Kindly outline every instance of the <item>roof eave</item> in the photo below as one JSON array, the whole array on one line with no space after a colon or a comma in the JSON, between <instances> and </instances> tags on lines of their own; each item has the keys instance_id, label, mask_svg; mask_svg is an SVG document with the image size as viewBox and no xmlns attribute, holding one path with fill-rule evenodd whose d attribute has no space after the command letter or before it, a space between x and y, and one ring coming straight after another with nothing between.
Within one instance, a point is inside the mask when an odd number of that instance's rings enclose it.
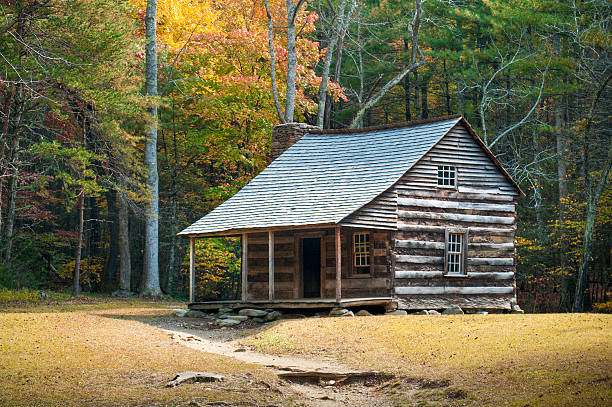
<instances>
[{"instance_id":1,"label":"roof eave","mask_svg":"<svg viewBox=\"0 0 612 407\"><path fill-rule=\"evenodd\" d=\"M176 235L183 237L195 238L202 237L224 237L239 236L246 233L258 233L270 231L304 230L314 229L329 228L337 226L337 223L327 223L280 226L267 227L249 228L241 228L231 229L201 233L192 233L185 231L181 231Z\"/></svg>"}]
</instances>

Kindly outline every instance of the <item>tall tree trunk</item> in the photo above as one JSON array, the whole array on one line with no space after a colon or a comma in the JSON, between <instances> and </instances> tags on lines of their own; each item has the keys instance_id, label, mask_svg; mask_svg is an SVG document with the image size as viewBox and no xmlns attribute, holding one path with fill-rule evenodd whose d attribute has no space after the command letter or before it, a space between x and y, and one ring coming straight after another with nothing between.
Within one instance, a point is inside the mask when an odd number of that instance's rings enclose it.
<instances>
[{"instance_id":1,"label":"tall tree trunk","mask_svg":"<svg viewBox=\"0 0 612 407\"><path fill-rule=\"evenodd\" d=\"M411 108L410 104L411 96L411 90L410 77L411 76L407 75L404 78L403 85L405 96L404 100L405 102L405 120L409 122L410 121L412 120L411 115Z\"/></svg>"},{"instance_id":2,"label":"tall tree trunk","mask_svg":"<svg viewBox=\"0 0 612 407\"><path fill-rule=\"evenodd\" d=\"M423 118L422 115L421 105L419 104L420 98L420 89L418 73L419 72L415 71L413 72L414 80L414 103L416 114L417 119L420 120Z\"/></svg>"},{"instance_id":3,"label":"tall tree trunk","mask_svg":"<svg viewBox=\"0 0 612 407\"><path fill-rule=\"evenodd\" d=\"M345 22L349 20L355 6L356 1L353 1L351 7L346 16L344 14L348 0L342 0L337 11L331 10L335 15L336 24L332 24L330 28L332 31L328 41L323 67L321 83L319 90L319 94L317 122L317 126L324 127L325 109L327 97L327 84L335 46L341 43L343 37L346 29ZM342 50L338 48L338 53L341 54ZM340 68L337 65L337 70ZM287 0L292 2L294 0Z\"/></svg>"},{"instance_id":4,"label":"tall tree trunk","mask_svg":"<svg viewBox=\"0 0 612 407\"><path fill-rule=\"evenodd\" d=\"M146 26L146 95L150 97L149 117L147 119L147 136L145 144L145 164L148 170L147 181L149 196L147 204L147 212L145 218L145 236L144 269L141 295L157 296L161 295L159 279L158 249L159 209L159 183L157 165L157 97L158 93L157 84L158 66L157 68L156 35L157 0L147 0L146 16L145 20Z\"/></svg>"},{"instance_id":5,"label":"tall tree trunk","mask_svg":"<svg viewBox=\"0 0 612 407\"><path fill-rule=\"evenodd\" d=\"M276 79L276 63L273 38L274 38L274 33L273 18L270 12L269 7L268 1L264 0L264 3L267 15L268 21L268 40L270 60L271 76L271 88L276 109L278 117L281 123L285 123L285 117L280 105L278 94L277 84Z\"/></svg>"},{"instance_id":6,"label":"tall tree trunk","mask_svg":"<svg viewBox=\"0 0 612 407\"><path fill-rule=\"evenodd\" d=\"M404 100L405 104L405 120L409 122L412 120L411 115L411 102L410 104L411 96L411 90L410 75L405 75L403 82L403 86L405 94ZM405 51L409 51L409 41L406 37L404 40L404 47Z\"/></svg>"},{"instance_id":7,"label":"tall tree trunk","mask_svg":"<svg viewBox=\"0 0 612 407\"><path fill-rule=\"evenodd\" d=\"M428 82L427 78L422 80L421 89L421 113L422 119L426 119L429 117L428 102Z\"/></svg>"},{"instance_id":8,"label":"tall tree trunk","mask_svg":"<svg viewBox=\"0 0 612 407\"><path fill-rule=\"evenodd\" d=\"M555 123L557 162L557 172L559 200L558 218L560 233L565 227L565 220L566 204L568 196L567 179L567 170L565 156L567 141L567 136L564 131L563 126L563 117L562 98L558 96L555 100ZM572 297L572 285L573 276L569 275L567 251L567 246L564 238L559 240L560 245L559 260L562 272L561 289L561 299L558 311L563 312L569 311L571 307Z\"/></svg>"},{"instance_id":9,"label":"tall tree trunk","mask_svg":"<svg viewBox=\"0 0 612 407\"><path fill-rule=\"evenodd\" d=\"M8 133L13 102L16 94L16 86L13 85L5 95L3 107L3 116L2 129L0 135L0 175L4 175L5 171L4 160L4 155L8 139ZM4 177L0 177L0 230L2 230L2 217L3 189Z\"/></svg>"},{"instance_id":10,"label":"tall tree trunk","mask_svg":"<svg viewBox=\"0 0 612 407\"><path fill-rule=\"evenodd\" d=\"M119 290L128 292L131 291L131 262L130 251L129 228L129 219L128 202L123 192L118 192L118 225L119 267Z\"/></svg>"},{"instance_id":11,"label":"tall tree trunk","mask_svg":"<svg viewBox=\"0 0 612 407\"><path fill-rule=\"evenodd\" d=\"M105 287L106 291L111 292L114 288L116 280L117 270L119 230L118 229L118 191L110 189L106 192L107 210L107 215L108 233L109 239L104 270L105 280Z\"/></svg>"},{"instance_id":12,"label":"tall tree trunk","mask_svg":"<svg viewBox=\"0 0 612 407\"><path fill-rule=\"evenodd\" d=\"M84 212L85 194L82 190L79 195L78 208L78 229L77 244L75 252L75 265L73 277L73 295L76 296L80 295L81 290L80 283L80 274L81 258L83 242L84 224Z\"/></svg>"},{"instance_id":13,"label":"tall tree trunk","mask_svg":"<svg viewBox=\"0 0 612 407\"><path fill-rule=\"evenodd\" d=\"M11 180L10 178L9 193L9 200L7 206L7 213L5 237L6 245L4 258L6 266L10 268L12 261L12 254L16 208L16 204L18 184L18 178L19 174L18 169L18 139L15 135L15 151L13 154L12 167L13 165Z\"/></svg>"},{"instance_id":14,"label":"tall tree trunk","mask_svg":"<svg viewBox=\"0 0 612 407\"><path fill-rule=\"evenodd\" d=\"M286 30L287 42L287 50L288 54L287 59L286 97L284 121L290 123L294 121L295 93L296 85L296 69L297 61L295 20L296 16L303 2L302 0L296 5L293 0L286 0L287 18L287 26Z\"/></svg>"},{"instance_id":15,"label":"tall tree trunk","mask_svg":"<svg viewBox=\"0 0 612 407\"><path fill-rule=\"evenodd\" d=\"M444 59L443 62L444 82L445 98L445 102L447 115L451 115L451 97L450 95L448 75L446 64L446 59Z\"/></svg>"},{"instance_id":16,"label":"tall tree trunk","mask_svg":"<svg viewBox=\"0 0 612 407\"><path fill-rule=\"evenodd\" d=\"M537 236L539 246L544 246L544 227L545 227L542 208L542 188L540 178L540 165L538 161L536 164L535 173L536 173L533 187L534 191L535 210L536 212ZM532 144L534 160L537 160L538 154L540 153L541 149L537 132L537 128L532 130Z\"/></svg>"}]
</instances>

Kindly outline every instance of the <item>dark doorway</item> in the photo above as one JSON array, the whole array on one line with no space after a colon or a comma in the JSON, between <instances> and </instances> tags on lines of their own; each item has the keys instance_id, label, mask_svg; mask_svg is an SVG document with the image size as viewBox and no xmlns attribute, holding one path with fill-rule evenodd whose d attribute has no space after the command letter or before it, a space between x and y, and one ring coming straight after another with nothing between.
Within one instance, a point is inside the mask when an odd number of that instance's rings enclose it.
<instances>
[{"instance_id":1,"label":"dark doorway","mask_svg":"<svg viewBox=\"0 0 612 407\"><path fill-rule=\"evenodd\" d=\"M302 262L303 294L304 298L320 298L321 276L321 238L304 238L302 241Z\"/></svg>"}]
</instances>

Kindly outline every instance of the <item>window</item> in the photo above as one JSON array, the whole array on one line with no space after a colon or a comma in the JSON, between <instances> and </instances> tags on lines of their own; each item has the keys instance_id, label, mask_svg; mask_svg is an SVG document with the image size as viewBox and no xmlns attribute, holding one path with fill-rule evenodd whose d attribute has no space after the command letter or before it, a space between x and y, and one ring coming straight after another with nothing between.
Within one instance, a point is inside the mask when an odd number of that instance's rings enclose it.
<instances>
[{"instance_id":1,"label":"window","mask_svg":"<svg viewBox=\"0 0 612 407\"><path fill-rule=\"evenodd\" d=\"M468 236L467 231L449 231L447 228L445 235L445 256L444 269L446 275L466 275L466 263Z\"/></svg>"},{"instance_id":2,"label":"window","mask_svg":"<svg viewBox=\"0 0 612 407\"><path fill-rule=\"evenodd\" d=\"M456 171L455 166L451 165L439 165L438 168L437 185L440 187L456 187Z\"/></svg>"},{"instance_id":3,"label":"window","mask_svg":"<svg viewBox=\"0 0 612 407\"><path fill-rule=\"evenodd\" d=\"M370 234L366 232L353 233L353 274L370 274L370 259L371 255L370 242Z\"/></svg>"}]
</instances>

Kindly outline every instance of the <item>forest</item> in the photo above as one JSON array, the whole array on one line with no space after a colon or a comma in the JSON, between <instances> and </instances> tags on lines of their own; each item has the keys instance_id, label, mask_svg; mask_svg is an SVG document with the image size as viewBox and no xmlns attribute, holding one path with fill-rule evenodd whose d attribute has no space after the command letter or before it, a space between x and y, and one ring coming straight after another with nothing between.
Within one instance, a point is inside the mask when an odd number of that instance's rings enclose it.
<instances>
[{"instance_id":1,"label":"forest","mask_svg":"<svg viewBox=\"0 0 612 407\"><path fill-rule=\"evenodd\" d=\"M362 127L463 114L527 195L519 200L517 240L517 284L520 305L528 312L611 311L610 282L612 271L612 188L609 174L612 166L610 27L612 4L605 0L113 0L1 0L0 35L0 288L83 292L130 293L186 299L188 292L188 242L176 234L234 194L270 162L271 127L284 122L302 122L328 129ZM229 298L238 294L240 247L235 239L200 239L197 246L198 296L205 298Z\"/></svg>"}]
</instances>

